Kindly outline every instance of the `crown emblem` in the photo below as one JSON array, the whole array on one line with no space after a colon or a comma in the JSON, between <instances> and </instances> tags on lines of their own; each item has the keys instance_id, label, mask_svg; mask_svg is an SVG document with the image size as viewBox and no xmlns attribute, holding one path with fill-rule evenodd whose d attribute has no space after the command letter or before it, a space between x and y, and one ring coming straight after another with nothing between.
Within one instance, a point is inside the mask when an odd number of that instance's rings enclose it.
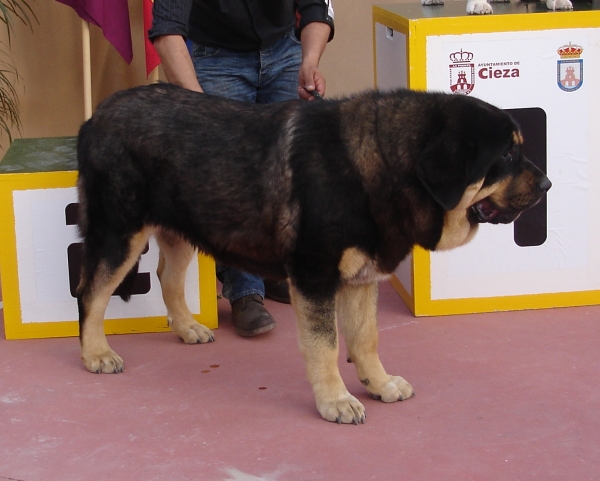
<instances>
[{"instance_id":1,"label":"crown emblem","mask_svg":"<svg viewBox=\"0 0 600 481\"><path fill-rule=\"evenodd\" d=\"M579 58L583 52L583 48L577 45L574 45L570 43L561 47L556 51L562 59L570 59Z\"/></svg>"},{"instance_id":2,"label":"crown emblem","mask_svg":"<svg viewBox=\"0 0 600 481\"><path fill-rule=\"evenodd\" d=\"M449 57L453 63L457 63L471 61L473 58L473 53L469 52L465 52L461 49L459 52L455 52L450 54Z\"/></svg>"}]
</instances>

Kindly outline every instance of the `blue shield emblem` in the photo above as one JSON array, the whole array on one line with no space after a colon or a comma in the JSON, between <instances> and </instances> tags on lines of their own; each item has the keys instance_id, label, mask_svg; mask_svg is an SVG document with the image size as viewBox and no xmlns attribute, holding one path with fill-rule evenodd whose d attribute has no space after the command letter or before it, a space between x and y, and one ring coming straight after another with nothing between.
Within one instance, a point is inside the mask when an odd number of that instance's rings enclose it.
<instances>
[{"instance_id":1,"label":"blue shield emblem","mask_svg":"<svg viewBox=\"0 0 600 481\"><path fill-rule=\"evenodd\" d=\"M559 88L564 91L571 92L580 88L583 83L583 59L570 59L566 60L557 60L557 81Z\"/></svg>"}]
</instances>

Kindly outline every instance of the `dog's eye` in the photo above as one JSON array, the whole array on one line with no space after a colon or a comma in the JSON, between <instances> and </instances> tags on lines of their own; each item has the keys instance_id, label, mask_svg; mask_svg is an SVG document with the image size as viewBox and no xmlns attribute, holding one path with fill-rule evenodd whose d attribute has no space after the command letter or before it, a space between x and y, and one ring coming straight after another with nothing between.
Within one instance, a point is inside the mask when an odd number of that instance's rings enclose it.
<instances>
[{"instance_id":1,"label":"dog's eye","mask_svg":"<svg viewBox=\"0 0 600 481\"><path fill-rule=\"evenodd\" d=\"M503 156L503 160L505 163L509 163L513 161L513 155L510 151Z\"/></svg>"}]
</instances>

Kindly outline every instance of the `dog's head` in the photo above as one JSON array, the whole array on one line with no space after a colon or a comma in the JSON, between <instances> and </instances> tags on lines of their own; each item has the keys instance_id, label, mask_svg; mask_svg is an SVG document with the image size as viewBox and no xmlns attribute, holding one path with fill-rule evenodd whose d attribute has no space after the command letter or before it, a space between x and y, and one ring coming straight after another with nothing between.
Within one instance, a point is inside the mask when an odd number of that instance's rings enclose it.
<instances>
[{"instance_id":1,"label":"dog's head","mask_svg":"<svg viewBox=\"0 0 600 481\"><path fill-rule=\"evenodd\" d=\"M523 138L515 121L505 112L477 99L461 96L451 96L443 106L439 115L437 127L419 157L416 167L418 177L429 193L446 212L443 232L436 249L449 249L468 242L474 235L480 223L509 223L517 219L522 212L538 203L551 186L550 179L522 154Z\"/></svg>"}]
</instances>

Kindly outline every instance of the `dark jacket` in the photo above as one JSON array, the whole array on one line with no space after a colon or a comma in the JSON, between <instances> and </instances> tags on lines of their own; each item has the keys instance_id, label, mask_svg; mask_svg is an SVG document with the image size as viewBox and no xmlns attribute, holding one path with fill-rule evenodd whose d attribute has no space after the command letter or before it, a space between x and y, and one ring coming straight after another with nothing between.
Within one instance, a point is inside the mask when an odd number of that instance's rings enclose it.
<instances>
[{"instance_id":1,"label":"dark jacket","mask_svg":"<svg viewBox=\"0 0 600 481\"><path fill-rule=\"evenodd\" d=\"M294 29L299 39L303 27L312 22L322 22L331 26L330 41L334 35L333 12L329 0L155 0L153 10L153 25L148 33L151 40L160 35L180 35L202 45L214 47L221 47L243 51L256 50L267 47Z\"/></svg>"}]
</instances>

